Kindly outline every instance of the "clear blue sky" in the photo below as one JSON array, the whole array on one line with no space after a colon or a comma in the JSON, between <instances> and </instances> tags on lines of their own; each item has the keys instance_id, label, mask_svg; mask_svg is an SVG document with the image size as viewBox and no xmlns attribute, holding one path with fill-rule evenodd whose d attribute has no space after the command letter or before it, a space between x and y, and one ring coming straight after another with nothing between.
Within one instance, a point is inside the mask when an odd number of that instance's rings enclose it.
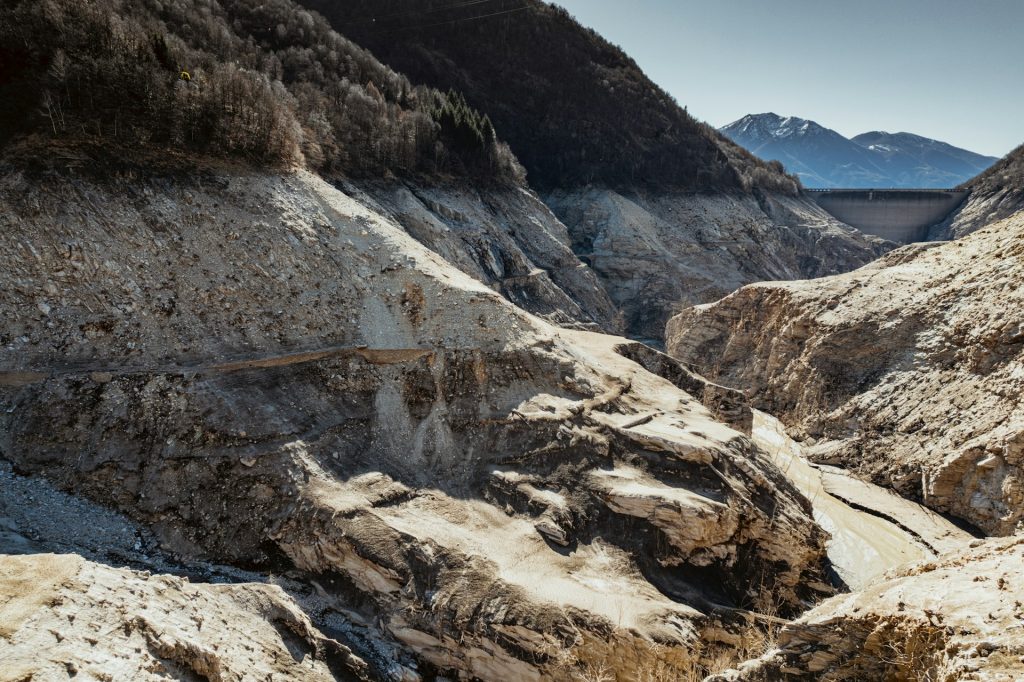
<instances>
[{"instance_id":1,"label":"clear blue sky","mask_svg":"<svg viewBox=\"0 0 1024 682\"><path fill-rule=\"evenodd\" d=\"M623 48L651 78L690 110L691 114L718 127L751 113L768 112L810 118L847 136L875 130L912 132L997 157L1024 142L1024 0L681 0L556 0L581 22Z\"/></svg>"}]
</instances>

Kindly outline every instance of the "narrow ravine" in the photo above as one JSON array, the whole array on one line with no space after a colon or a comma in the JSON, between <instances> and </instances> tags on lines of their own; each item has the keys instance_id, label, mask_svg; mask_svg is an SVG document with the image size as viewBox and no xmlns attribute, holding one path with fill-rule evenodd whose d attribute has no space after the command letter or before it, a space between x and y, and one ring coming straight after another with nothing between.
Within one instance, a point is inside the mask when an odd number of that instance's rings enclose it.
<instances>
[{"instance_id":1,"label":"narrow ravine","mask_svg":"<svg viewBox=\"0 0 1024 682\"><path fill-rule=\"evenodd\" d=\"M781 422L769 415L755 410L752 437L773 459L790 480L812 503L815 521L833 536L828 544L828 556L839 578L852 590L859 590L886 571L912 561L934 558L949 551L965 547L973 537L942 517L921 505L901 497L885 489L844 474L841 470L813 465L804 458L797 443L788 436Z\"/></svg>"}]
</instances>

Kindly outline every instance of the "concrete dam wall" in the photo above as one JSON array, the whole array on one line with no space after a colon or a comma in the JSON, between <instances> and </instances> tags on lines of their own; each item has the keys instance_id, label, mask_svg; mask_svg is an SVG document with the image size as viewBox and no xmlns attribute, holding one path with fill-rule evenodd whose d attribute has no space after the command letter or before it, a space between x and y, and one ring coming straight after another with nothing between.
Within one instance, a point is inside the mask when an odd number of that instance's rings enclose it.
<instances>
[{"instance_id":1,"label":"concrete dam wall","mask_svg":"<svg viewBox=\"0 0 1024 682\"><path fill-rule=\"evenodd\" d=\"M963 203L969 194L969 190L832 189L828 190L806 190L809 196L826 211L838 219L866 233L874 235L899 243L910 243L925 240L930 226L942 221Z\"/></svg>"}]
</instances>

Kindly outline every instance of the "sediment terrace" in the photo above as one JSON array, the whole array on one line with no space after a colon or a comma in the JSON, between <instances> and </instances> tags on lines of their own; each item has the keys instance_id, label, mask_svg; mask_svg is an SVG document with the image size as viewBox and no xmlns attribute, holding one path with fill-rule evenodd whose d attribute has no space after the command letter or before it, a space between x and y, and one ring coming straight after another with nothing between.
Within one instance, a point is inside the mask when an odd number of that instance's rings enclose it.
<instances>
[{"instance_id":1,"label":"sediment terrace","mask_svg":"<svg viewBox=\"0 0 1024 682\"><path fill-rule=\"evenodd\" d=\"M894 189L827 189L823 190L806 190L811 198L822 208L834 217L866 233L903 244L924 241L928 235L928 228L943 221L967 199L970 190Z\"/></svg>"}]
</instances>

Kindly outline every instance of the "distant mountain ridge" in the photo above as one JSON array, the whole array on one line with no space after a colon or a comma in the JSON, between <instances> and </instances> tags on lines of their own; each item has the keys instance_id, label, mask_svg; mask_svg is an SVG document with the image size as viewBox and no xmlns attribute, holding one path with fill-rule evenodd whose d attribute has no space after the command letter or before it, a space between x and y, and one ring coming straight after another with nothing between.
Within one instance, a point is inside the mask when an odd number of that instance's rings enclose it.
<instances>
[{"instance_id":1,"label":"distant mountain ridge","mask_svg":"<svg viewBox=\"0 0 1024 682\"><path fill-rule=\"evenodd\" d=\"M998 160L925 137L908 133L869 132L848 138L811 120L794 117L782 117L772 112L747 116L719 129L722 134L763 159L780 161L809 188L866 188L948 188L961 184L983 172Z\"/></svg>"}]
</instances>

